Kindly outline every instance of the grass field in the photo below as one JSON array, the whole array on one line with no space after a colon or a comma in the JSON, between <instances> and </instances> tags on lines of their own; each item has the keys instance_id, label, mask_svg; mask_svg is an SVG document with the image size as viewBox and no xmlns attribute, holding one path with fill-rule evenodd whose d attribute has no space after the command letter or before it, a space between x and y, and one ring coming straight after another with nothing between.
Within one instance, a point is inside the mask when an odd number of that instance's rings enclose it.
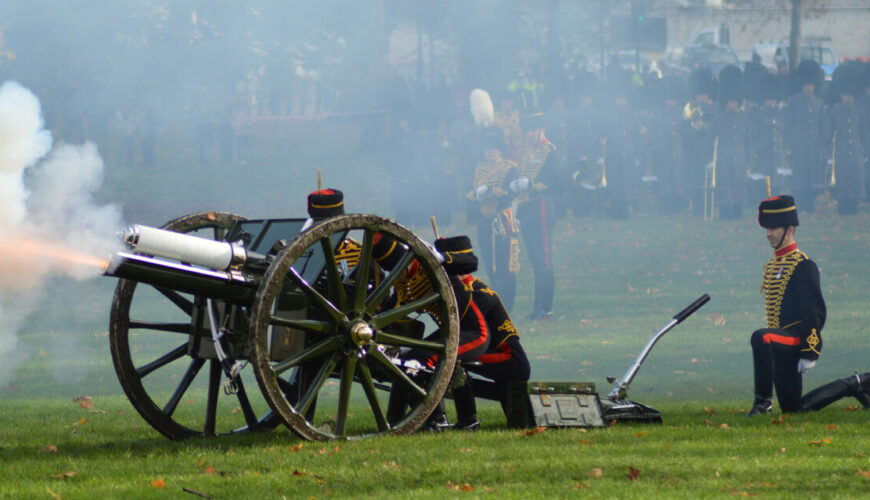
<instances>
[{"instance_id":1,"label":"grass field","mask_svg":"<svg viewBox=\"0 0 870 500\"><path fill-rule=\"evenodd\" d=\"M533 380L589 381L609 393L606 375L621 376L649 337L678 311L705 292L712 301L661 339L630 388L629 396L664 412L664 425L619 425L605 429L532 432L505 430L500 408L490 402L481 402L482 430L473 434L453 432L324 444L303 442L283 428L272 433L170 442L148 426L121 394L108 351L107 320L114 281L107 278L78 283L56 280L19 336L20 366L0 392L0 498L285 498L400 497L437 498L701 498L741 496L776 498L863 498L870 487L870 413L857 409L855 400L844 400L818 413L744 418L752 397L749 334L764 323L759 289L761 266L771 253L750 209L742 220L704 222L692 217L641 214L624 223L568 216L558 221L555 239L557 290L553 321L539 323L517 322L531 360ZM806 390L858 370L867 371L866 329L870 318L867 296L870 267L863 259L870 247L870 216L865 205L861 215L842 220L827 207L814 214L802 214L797 243L819 264L828 311L821 361L804 379ZM245 210L243 199L212 176L192 169L179 174L168 168L137 177L133 171L108 175L110 184L133 201L124 210L153 224L182 213L205 209L230 210L255 216L301 215L306 186L290 186L284 207L274 199L283 187L274 184ZM346 193L354 211L383 213L385 196L364 197L373 184L351 177ZM174 198L186 183L201 178L210 189L194 191L179 206L164 204L149 214L147 196L158 184L169 187L155 199ZM531 309L532 279L530 264L523 260L514 317L523 318ZM439 225L443 234L475 233L460 215ZM321 164L304 158L287 171L311 173ZM257 162L270 163L268 158L254 159L250 176L258 179ZM418 233L431 240L431 230L420 226ZM124 200L103 192L102 198L120 203Z\"/></svg>"}]
</instances>

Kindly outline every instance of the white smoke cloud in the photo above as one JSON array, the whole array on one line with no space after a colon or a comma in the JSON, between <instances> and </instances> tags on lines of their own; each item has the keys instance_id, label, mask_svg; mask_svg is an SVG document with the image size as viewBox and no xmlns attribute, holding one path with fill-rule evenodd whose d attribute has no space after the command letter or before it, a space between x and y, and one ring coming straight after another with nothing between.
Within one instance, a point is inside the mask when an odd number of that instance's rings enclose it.
<instances>
[{"instance_id":1,"label":"white smoke cloud","mask_svg":"<svg viewBox=\"0 0 870 500\"><path fill-rule=\"evenodd\" d=\"M6 355L16 350L18 333L38 300L44 281L52 276L62 275L81 280L102 274L100 263L119 246L116 234L123 226L120 210L114 205L97 205L92 196L102 183L104 165L94 144L62 145L51 151L52 140L50 132L44 129L39 100L29 91L15 82L5 82L0 89L0 325L0 360L0 388L18 368L10 361L19 357Z\"/></svg>"}]
</instances>

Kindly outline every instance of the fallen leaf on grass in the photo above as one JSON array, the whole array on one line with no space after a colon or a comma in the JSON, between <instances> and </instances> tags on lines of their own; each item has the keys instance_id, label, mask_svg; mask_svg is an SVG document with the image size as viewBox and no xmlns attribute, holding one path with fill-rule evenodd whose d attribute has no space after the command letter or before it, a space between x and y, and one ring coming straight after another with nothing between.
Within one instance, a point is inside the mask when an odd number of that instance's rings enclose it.
<instances>
[{"instance_id":1,"label":"fallen leaf on grass","mask_svg":"<svg viewBox=\"0 0 870 500\"><path fill-rule=\"evenodd\" d=\"M640 471L630 466L629 468L629 472L627 476L629 480L634 480L638 479L640 472Z\"/></svg>"},{"instance_id":2,"label":"fallen leaf on grass","mask_svg":"<svg viewBox=\"0 0 870 500\"><path fill-rule=\"evenodd\" d=\"M783 423L783 417L781 416L777 417L779 418L773 419L771 420L771 424L775 425L779 425Z\"/></svg>"},{"instance_id":3,"label":"fallen leaf on grass","mask_svg":"<svg viewBox=\"0 0 870 500\"><path fill-rule=\"evenodd\" d=\"M449 480L446 483L446 487L451 490L457 491L461 491L470 492L474 490L473 486L468 483L454 483Z\"/></svg>"},{"instance_id":4,"label":"fallen leaf on grass","mask_svg":"<svg viewBox=\"0 0 870 500\"><path fill-rule=\"evenodd\" d=\"M84 425L90 423L90 421L83 417L74 424L72 425Z\"/></svg>"},{"instance_id":5,"label":"fallen leaf on grass","mask_svg":"<svg viewBox=\"0 0 870 500\"><path fill-rule=\"evenodd\" d=\"M647 435L647 431L644 431L646 430L635 433L634 432L634 436L639 438L643 437Z\"/></svg>"},{"instance_id":6,"label":"fallen leaf on grass","mask_svg":"<svg viewBox=\"0 0 870 500\"><path fill-rule=\"evenodd\" d=\"M215 468L211 466L208 466L203 469L204 474L211 475L215 473L216 471L216 469Z\"/></svg>"},{"instance_id":7,"label":"fallen leaf on grass","mask_svg":"<svg viewBox=\"0 0 870 500\"><path fill-rule=\"evenodd\" d=\"M162 489L164 488L166 483L165 482L162 478L158 478L158 479L151 482L150 485L154 488L158 489Z\"/></svg>"},{"instance_id":8,"label":"fallen leaf on grass","mask_svg":"<svg viewBox=\"0 0 870 500\"><path fill-rule=\"evenodd\" d=\"M864 470L858 469L858 474L861 476L868 478L870 478L870 470Z\"/></svg>"},{"instance_id":9,"label":"fallen leaf on grass","mask_svg":"<svg viewBox=\"0 0 870 500\"><path fill-rule=\"evenodd\" d=\"M829 438L824 438L820 440L815 440L808 443L809 445L814 446L820 446L823 444L829 444L833 441Z\"/></svg>"},{"instance_id":10,"label":"fallen leaf on grass","mask_svg":"<svg viewBox=\"0 0 870 500\"><path fill-rule=\"evenodd\" d=\"M860 409L862 409L857 405L850 405L845 408L845 411L850 412L857 411Z\"/></svg>"},{"instance_id":11,"label":"fallen leaf on grass","mask_svg":"<svg viewBox=\"0 0 870 500\"><path fill-rule=\"evenodd\" d=\"M525 436L529 436L542 433L546 431L546 427L536 427L536 428L523 431L523 432Z\"/></svg>"},{"instance_id":12,"label":"fallen leaf on grass","mask_svg":"<svg viewBox=\"0 0 870 500\"><path fill-rule=\"evenodd\" d=\"M838 428L839 427L835 424L827 424L827 428L830 430L834 430Z\"/></svg>"},{"instance_id":13,"label":"fallen leaf on grass","mask_svg":"<svg viewBox=\"0 0 870 500\"><path fill-rule=\"evenodd\" d=\"M72 478L76 476L77 472L73 471L70 471L59 474L53 475L52 477L57 479L61 479L63 480Z\"/></svg>"},{"instance_id":14,"label":"fallen leaf on grass","mask_svg":"<svg viewBox=\"0 0 870 500\"><path fill-rule=\"evenodd\" d=\"M581 482L575 482L572 488L573 490L586 489L587 487L587 485L585 483Z\"/></svg>"},{"instance_id":15,"label":"fallen leaf on grass","mask_svg":"<svg viewBox=\"0 0 870 500\"><path fill-rule=\"evenodd\" d=\"M718 426L722 429L730 429L730 427L727 423L723 423Z\"/></svg>"},{"instance_id":16,"label":"fallen leaf on grass","mask_svg":"<svg viewBox=\"0 0 870 500\"><path fill-rule=\"evenodd\" d=\"M289 446L288 451L292 452L296 452L301 451L303 447L303 443L297 443L299 444Z\"/></svg>"},{"instance_id":17,"label":"fallen leaf on grass","mask_svg":"<svg viewBox=\"0 0 870 500\"><path fill-rule=\"evenodd\" d=\"M43 452L48 453L57 453L59 448L55 445L51 444L46 444L42 449Z\"/></svg>"},{"instance_id":18,"label":"fallen leaf on grass","mask_svg":"<svg viewBox=\"0 0 870 500\"><path fill-rule=\"evenodd\" d=\"M297 469L294 469L292 475L298 477L302 477L306 475L306 474L301 472Z\"/></svg>"},{"instance_id":19,"label":"fallen leaf on grass","mask_svg":"<svg viewBox=\"0 0 870 500\"><path fill-rule=\"evenodd\" d=\"M589 476L597 478L603 476L603 470L599 468L594 468L589 472Z\"/></svg>"}]
</instances>

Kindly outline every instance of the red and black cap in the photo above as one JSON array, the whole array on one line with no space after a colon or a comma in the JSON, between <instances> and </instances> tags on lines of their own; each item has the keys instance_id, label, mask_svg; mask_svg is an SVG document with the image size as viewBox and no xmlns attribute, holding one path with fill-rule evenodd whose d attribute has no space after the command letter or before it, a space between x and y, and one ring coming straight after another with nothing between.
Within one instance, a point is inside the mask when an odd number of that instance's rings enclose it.
<instances>
[{"instance_id":1,"label":"red and black cap","mask_svg":"<svg viewBox=\"0 0 870 500\"><path fill-rule=\"evenodd\" d=\"M472 251L471 239L466 236L458 236L449 238L440 238L435 241L435 249L444 256L444 261L442 264L448 274L455 275L469 274L477 270L478 266L478 260Z\"/></svg>"},{"instance_id":2,"label":"red and black cap","mask_svg":"<svg viewBox=\"0 0 870 500\"><path fill-rule=\"evenodd\" d=\"M760 225L765 228L775 228L793 226L799 226L797 210L793 197L788 195L782 195L763 200L759 206L758 220Z\"/></svg>"},{"instance_id":3,"label":"red and black cap","mask_svg":"<svg viewBox=\"0 0 870 500\"><path fill-rule=\"evenodd\" d=\"M372 254L374 259L380 267L386 270L392 270L408 250L405 245L401 243L393 237L385 233L376 233L374 236L374 242Z\"/></svg>"},{"instance_id":4,"label":"red and black cap","mask_svg":"<svg viewBox=\"0 0 870 500\"><path fill-rule=\"evenodd\" d=\"M323 189L312 192L308 197L307 208L309 216L313 219L322 219L344 214L343 194L340 190L334 189Z\"/></svg>"}]
</instances>

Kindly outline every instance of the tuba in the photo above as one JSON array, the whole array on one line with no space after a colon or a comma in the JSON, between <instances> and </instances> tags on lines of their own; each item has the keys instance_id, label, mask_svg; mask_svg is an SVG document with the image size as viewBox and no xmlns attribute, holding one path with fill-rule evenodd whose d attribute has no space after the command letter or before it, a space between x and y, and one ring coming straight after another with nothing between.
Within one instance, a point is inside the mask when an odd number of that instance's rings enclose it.
<instances>
[{"instance_id":1,"label":"tuba","mask_svg":"<svg viewBox=\"0 0 870 500\"><path fill-rule=\"evenodd\" d=\"M699 130L703 125L703 112L700 107L695 105L689 100L684 107L682 113L683 120L689 121L692 128Z\"/></svg>"}]
</instances>

